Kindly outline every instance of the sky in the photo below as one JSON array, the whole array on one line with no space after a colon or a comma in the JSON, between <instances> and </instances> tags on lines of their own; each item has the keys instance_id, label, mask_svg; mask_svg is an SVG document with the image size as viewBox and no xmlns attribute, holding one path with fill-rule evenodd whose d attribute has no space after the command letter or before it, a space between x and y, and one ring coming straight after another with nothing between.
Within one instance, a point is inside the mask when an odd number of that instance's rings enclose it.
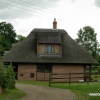
<instances>
[{"instance_id":1,"label":"sky","mask_svg":"<svg viewBox=\"0 0 100 100\"><path fill-rule=\"evenodd\" d=\"M53 23L54 18L56 18L57 24L57 28L66 30L69 35L74 39L78 38L77 37L77 34L80 28L82 28L85 26L90 26L95 29L95 33L97 33L97 39L99 42L100 44L100 0L0 0L0 22L5 22L10 23L13 25L14 29L18 35L21 35L26 36L35 28L49 28L49 29L53 27L52 23Z\"/></svg>"}]
</instances>

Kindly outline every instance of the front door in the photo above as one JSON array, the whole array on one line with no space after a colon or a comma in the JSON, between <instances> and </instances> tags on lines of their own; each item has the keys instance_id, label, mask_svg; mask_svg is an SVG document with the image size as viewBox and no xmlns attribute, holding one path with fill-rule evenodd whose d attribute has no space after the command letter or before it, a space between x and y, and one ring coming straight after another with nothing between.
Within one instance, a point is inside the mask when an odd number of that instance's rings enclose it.
<instances>
[{"instance_id":1,"label":"front door","mask_svg":"<svg viewBox=\"0 0 100 100\"><path fill-rule=\"evenodd\" d=\"M37 81L45 81L49 80L49 73L52 73L52 65L50 64L38 64L37 67L37 76L36 74L37 78Z\"/></svg>"}]
</instances>

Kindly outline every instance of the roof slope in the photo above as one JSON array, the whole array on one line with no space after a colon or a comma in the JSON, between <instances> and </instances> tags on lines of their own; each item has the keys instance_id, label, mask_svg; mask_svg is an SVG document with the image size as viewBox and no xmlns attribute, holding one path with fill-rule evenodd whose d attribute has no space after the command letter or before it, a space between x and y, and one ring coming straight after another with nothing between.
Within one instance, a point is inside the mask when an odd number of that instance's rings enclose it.
<instances>
[{"instance_id":1,"label":"roof slope","mask_svg":"<svg viewBox=\"0 0 100 100\"><path fill-rule=\"evenodd\" d=\"M52 43L61 44L61 34L59 32L55 32L49 33L51 32L48 32L44 33L38 33L37 38L37 42L40 43Z\"/></svg>"},{"instance_id":2,"label":"roof slope","mask_svg":"<svg viewBox=\"0 0 100 100\"><path fill-rule=\"evenodd\" d=\"M11 51L7 53L4 58L4 62L17 62L21 63L19 62L26 63L60 63L77 64L97 64L98 62L93 58L92 57L88 52L83 49L69 36L65 30L60 29L56 30L48 29L34 29L27 37L26 39L19 43L10 50ZM37 54L37 43L42 43L40 42L45 43L52 43L52 42L60 44L59 43L63 44L62 45L62 57L51 57L47 56L43 57L39 57ZM42 33L44 37L42 39L39 37L42 37ZM54 41L54 36L55 38L56 41ZM49 36L50 38L50 39L48 38ZM46 34L48 35L45 35Z\"/></svg>"}]
</instances>

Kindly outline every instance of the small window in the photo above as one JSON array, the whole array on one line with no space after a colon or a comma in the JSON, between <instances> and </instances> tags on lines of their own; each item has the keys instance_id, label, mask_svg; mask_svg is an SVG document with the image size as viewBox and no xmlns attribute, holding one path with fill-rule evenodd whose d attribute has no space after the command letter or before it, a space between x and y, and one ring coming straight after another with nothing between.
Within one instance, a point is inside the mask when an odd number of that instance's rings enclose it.
<instances>
[{"instance_id":1,"label":"small window","mask_svg":"<svg viewBox=\"0 0 100 100\"><path fill-rule=\"evenodd\" d=\"M34 78L34 73L31 73L30 77L33 78Z\"/></svg>"},{"instance_id":2,"label":"small window","mask_svg":"<svg viewBox=\"0 0 100 100\"><path fill-rule=\"evenodd\" d=\"M45 45L45 53L54 53L54 46L52 45Z\"/></svg>"},{"instance_id":3,"label":"small window","mask_svg":"<svg viewBox=\"0 0 100 100\"><path fill-rule=\"evenodd\" d=\"M23 76L23 73L21 73L20 76Z\"/></svg>"}]
</instances>

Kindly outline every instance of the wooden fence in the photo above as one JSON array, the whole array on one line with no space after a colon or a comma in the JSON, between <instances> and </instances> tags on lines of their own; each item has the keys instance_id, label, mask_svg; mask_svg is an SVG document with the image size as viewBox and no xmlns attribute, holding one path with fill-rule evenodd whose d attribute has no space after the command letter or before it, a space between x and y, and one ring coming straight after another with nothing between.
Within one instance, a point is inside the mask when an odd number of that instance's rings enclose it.
<instances>
[{"instance_id":1,"label":"wooden fence","mask_svg":"<svg viewBox=\"0 0 100 100\"><path fill-rule=\"evenodd\" d=\"M72 83L81 82L79 83L85 82L89 83L90 82L100 82L100 73L51 73L53 74L49 74L49 86L54 83L69 83L69 86L71 82Z\"/></svg>"}]
</instances>

